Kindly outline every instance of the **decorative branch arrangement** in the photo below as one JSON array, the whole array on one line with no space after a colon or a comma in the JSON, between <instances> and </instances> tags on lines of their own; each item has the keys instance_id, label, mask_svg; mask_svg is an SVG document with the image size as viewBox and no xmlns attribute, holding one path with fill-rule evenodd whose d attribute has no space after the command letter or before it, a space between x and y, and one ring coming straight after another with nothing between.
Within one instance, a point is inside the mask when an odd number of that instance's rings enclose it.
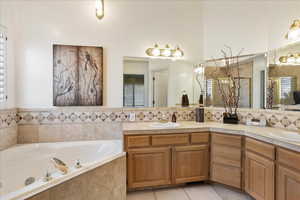
<instances>
[{"instance_id":1,"label":"decorative branch arrangement","mask_svg":"<svg viewBox=\"0 0 300 200\"><path fill-rule=\"evenodd\" d=\"M223 48L221 51L223 57L222 61L224 61L225 66L222 67L223 72L224 70L225 77L221 79L217 76L217 69L213 75L215 80L217 81L218 89L223 101L224 107L225 109L224 118L236 118L237 122L238 121L237 116L237 111L239 106L240 96L240 90L241 86L240 79L240 68L239 59L243 50L242 48L239 53L235 56L233 55L231 47L227 46L226 45L224 50ZM215 63L216 67L216 68L219 67L216 59L213 59Z\"/></svg>"}]
</instances>

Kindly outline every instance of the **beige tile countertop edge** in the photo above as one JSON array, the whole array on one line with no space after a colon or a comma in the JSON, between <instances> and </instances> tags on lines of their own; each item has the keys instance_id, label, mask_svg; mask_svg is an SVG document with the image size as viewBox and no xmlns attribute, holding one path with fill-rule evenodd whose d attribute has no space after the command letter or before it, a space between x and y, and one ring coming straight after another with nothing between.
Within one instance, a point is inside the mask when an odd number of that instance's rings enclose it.
<instances>
[{"instance_id":1,"label":"beige tile countertop edge","mask_svg":"<svg viewBox=\"0 0 300 200\"><path fill-rule=\"evenodd\" d=\"M198 123L191 121L180 121L178 127L174 128L158 128L152 127L153 122L145 122L123 123L123 131L124 135L130 135L153 134L181 133L202 132L209 131L213 132L217 132L230 134L241 135L247 136L255 139L269 143L285 148L295 151L300 152L300 142L294 142L287 139L275 137L279 135L284 136L285 133L295 132L300 134L300 132L287 130L278 128L249 126L238 124L239 125L224 124L216 122L210 122Z\"/></svg>"}]
</instances>

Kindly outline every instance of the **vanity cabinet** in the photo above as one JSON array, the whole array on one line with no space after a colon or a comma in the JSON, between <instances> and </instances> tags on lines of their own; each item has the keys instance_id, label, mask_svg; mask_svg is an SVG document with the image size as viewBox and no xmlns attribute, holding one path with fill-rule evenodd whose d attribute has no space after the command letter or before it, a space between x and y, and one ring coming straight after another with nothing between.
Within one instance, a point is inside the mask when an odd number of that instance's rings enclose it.
<instances>
[{"instance_id":1,"label":"vanity cabinet","mask_svg":"<svg viewBox=\"0 0 300 200\"><path fill-rule=\"evenodd\" d=\"M275 174L274 172L275 168L275 164L274 160L275 156L275 146L261 142L250 138L246 138L245 145L246 152L245 153L245 191L257 200L274 200L274 194Z\"/></svg>"},{"instance_id":2,"label":"vanity cabinet","mask_svg":"<svg viewBox=\"0 0 300 200\"><path fill-rule=\"evenodd\" d=\"M162 147L158 148L152 148L130 149L128 152L127 168L128 174L128 188L134 188L152 186L167 185L171 183L171 149L168 147Z\"/></svg>"},{"instance_id":3,"label":"vanity cabinet","mask_svg":"<svg viewBox=\"0 0 300 200\"><path fill-rule=\"evenodd\" d=\"M209 180L241 189L257 200L300 200L300 153L289 150L245 136L216 133L203 132L197 133L184 133L140 134L136 133L125 134L124 142L124 147L127 154L127 181L129 190L139 188L171 185L192 182Z\"/></svg>"},{"instance_id":4,"label":"vanity cabinet","mask_svg":"<svg viewBox=\"0 0 300 200\"><path fill-rule=\"evenodd\" d=\"M209 133L202 132L204 133L187 133L171 134L149 135L125 135L125 149L127 152L127 175L128 189L142 188L146 187L159 186L184 183L198 181L208 180L209 166Z\"/></svg>"},{"instance_id":5,"label":"vanity cabinet","mask_svg":"<svg viewBox=\"0 0 300 200\"><path fill-rule=\"evenodd\" d=\"M242 168L242 136L229 135L217 133L213 133L211 136L211 169L210 167L211 173L210 178L212 181L235 187L237 188L241 188Z\"/></svg>"},{"instance_id":6,"label":"vanity cabinet","mask_svg":"<svg viewBox=\"0 0 300 200\"><path fill-rule=\"evenodd\" d=\"M287 150L282 148L278 148L277 151L277 158L278 164L276 174L276 182L277 180L276 187L276 192L277 200L299 200L300 198L300 154L292 151Z\"/></svg>"},{"instance_id":7,"label":"vanity cabinet","mask_svg":"<svg viewBox=\"0 0 300 200\"><path fill-rule=\"evenodd\" d=\"M203 145L183 146L173 147L172 154L173 179L173 183L177 184L181 183L192 182L202 180L207 180L208 178L208 164L209 160L208 145Z\"/></svg>"}]
</instances>

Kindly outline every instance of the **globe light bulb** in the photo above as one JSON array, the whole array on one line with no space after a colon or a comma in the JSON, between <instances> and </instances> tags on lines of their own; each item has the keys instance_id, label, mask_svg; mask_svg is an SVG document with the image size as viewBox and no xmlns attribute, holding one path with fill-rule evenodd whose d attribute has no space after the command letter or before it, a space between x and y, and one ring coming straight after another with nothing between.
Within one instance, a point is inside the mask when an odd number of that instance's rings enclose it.
<instances>
[{"instance_id":1,"label":"globe light bulb","mask_svg":"<svg viewBox=\"0 0 300 200\"><path fill-rule=\"evenodd\" d=\"M165 49L162 49L161 54L162 56L166 57L170 57L172 53L170 48L169 45L166 45Z\"/></svg>"}]
</instances>

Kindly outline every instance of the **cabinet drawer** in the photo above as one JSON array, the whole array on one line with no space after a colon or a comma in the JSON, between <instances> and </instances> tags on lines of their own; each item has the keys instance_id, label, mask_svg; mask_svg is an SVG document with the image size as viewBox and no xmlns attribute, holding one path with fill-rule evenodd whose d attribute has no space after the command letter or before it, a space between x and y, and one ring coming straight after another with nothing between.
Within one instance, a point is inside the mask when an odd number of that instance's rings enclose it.
<instances>
[{"instance_id":1,"label":"cabinet drawer","mask_svg":"<svg viewBox=\"0 0 300 200\"><path fill-rule=\"evenodd\" d=\"M231 135L219 134L216 133L212 134L212 143L226 145L234 147L241 148L242 143L241 140L242 137L240 136Z\"/></svg>"},{"instance_id":2,"label":"cabinet drawer","mask_svg":"<svg viewBox=\"0 0 300 200\"><path fill-rule=\"evenodd\" d=\"M211 159L213 163L216 163L228 165L237 167L241 167L241 149L234 148L229 146L213 144L211 150Z\"/></svg>"},{"instance_id":3,"label":"cabinet drawer","mask_svg":"<svg viewBox=\"0 0 300 200\"><path fill-rule=\"evenodd\" d=\"M275 159L275 147L273 145L258 141L250 138L246 138L246 144L245 142L246 147L246 151L247 150L257 153L266 157L273 160Z\"/></svg>"},{"instance_id":4,"label":"cabinet drawer","mask_svg":"<svg viewBox=\"0 0 300 200\"><path fill-rule=\"evenodd\" d=\"M128 136L126 139L126 144L127 148L146 147L150 146L150 136Z\"/></svg>"},{"instance_id":5,"label":"cabinet drawer","mask_svg":"<svg viewBox=\"0 0 300 200\"><path fill-rule=\"evenodd\" d=\"M171 135L158 135L152 136L152 145L154 146L171 145L181 145L188 144L189 142L189 135L187 134L173 134Z\"/></svg>"},{"instance_id":6,"label":"cabinet drawer","mask_svg":"<svg viewBox=\"0 0 300 200\"><path fill-rule=\"evenodd\" d=\"M209 133L202 132L204 133L192 133L191 136L191 142L192 144L207 143L209 142Z\"/></svg>"},{"instance_id":7,"label":"cabinet drawer","mask_svg":"<svg viewBox=\"0 0 300 200\"><path fill-rule=\"evenodd\" d=\"M211 168L211 177L212 181L214 181L220 183L238 188L241 188L241 172L240 168L233 167L219 164L213 164Z\"/></svg>"},{"instance_id":8,"label":"cabinet drawer","mask_svg":"<svg viewBox=\"0 0 300 200\"><path fill-rule=\"evenodd\" d=\"M288 150L286 150L282 148L277 148L277 158L278 162L286 166L293 167L291 168L299 169L300 163L300 153L295 152Z\"/></svg>"}]
</instances>

